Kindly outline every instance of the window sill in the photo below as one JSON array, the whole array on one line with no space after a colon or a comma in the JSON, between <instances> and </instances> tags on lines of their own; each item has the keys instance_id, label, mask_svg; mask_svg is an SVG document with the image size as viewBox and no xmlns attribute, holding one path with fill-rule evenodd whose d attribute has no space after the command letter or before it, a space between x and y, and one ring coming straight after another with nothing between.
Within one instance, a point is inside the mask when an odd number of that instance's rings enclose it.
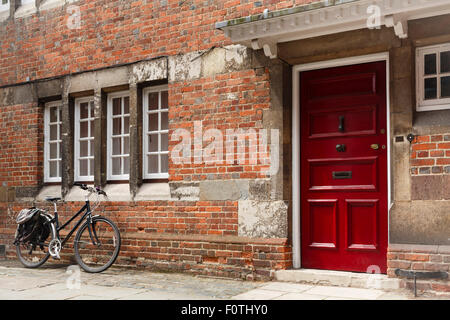
<instances>
[{"instance_id":1,"label":"window sill","mask_svg":"<svg viewBox=\"0 0 450 320\"><path fill-rule=\"evenodd\" d=\"M67 0L45 0L39 7L40 12L41 11L48 10L58 7L61 7L65 5L66 1Z\"/></svg>"},{"instance_id":2,"label":"window sill","mask_svg":"<svg viewBox=\"0 0 450 320\"><path fill-rule=\"evenodd\" d=\"M14 15L15 18L20 18L31 15L37 12L37 7L36 9L35 3L31 3L20 6L18 9L17 9Z\"/></svg>"},{"instance_id":3,"label":"window sill","mask_svg":"<svg viewBox=\"0 0 450 320\"><path fill-rule=\"evenodd\" d=\"M155 183L145 183L141 185L133 201L146 201L167 200L171 200L170 187L168 182L159 182Z\"/></svg>"},{"instance_id":4,"label":"window sill","mask_svg":"<svg viewBox=\"0 0 450 320\"><path fill-rule=\"evenodd\" d=\"M10 12L9 9L7 10L0 11L0 22L6 21L9 17L10 16Z\"/></svg>"},{"instance_id":5,"label":"window sill","mask_svg":"<svg viewBox=\"0 0 450 320\"><path fill-rule=\"evenodd\" d=\"M141 185L134 199L133 199L129 188L129 184L125 183L117 184L109 184L105 186L104 190L107 194L108 198L100 196L99 201L106 201L130 202L135 201L156 201L171 200L170 186L168 182L158 182L156 183L145 183ZM45 201L45 197L61 197L61 184L57 185L46 185L42 187L39 193L36 197L35 201ZM85 201L86 192L75 185L70 190L64 200L69 202L76 201ZM96 199L96 195L92 195L90 199L92 201Z\"/></svg>"},{"instance_id":6,"label":"window sill","mask_svg":"<svg viewBox=\"0 0 450 320\"><path fill-rule=\"evenodd\" d=\"M42 188L41 189L36 197L36 201L45 201L45 198L48 197L61 197L61 186L60 184L56 185L57 184L53 185L46 185Z\"/></svg>"}]
</instances>

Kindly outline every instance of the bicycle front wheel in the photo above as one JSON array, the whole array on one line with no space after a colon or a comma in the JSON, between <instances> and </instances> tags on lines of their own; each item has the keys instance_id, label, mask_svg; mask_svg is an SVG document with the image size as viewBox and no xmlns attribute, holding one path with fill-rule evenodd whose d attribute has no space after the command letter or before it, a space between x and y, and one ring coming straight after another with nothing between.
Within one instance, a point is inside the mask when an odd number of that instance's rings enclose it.
<instances>
[{"instance_id":1,"label":"bicycle front wheel","mask_svg":"<svg viewBox=\"0 0 450 320\"><path fill-rule=\"evenodd\" d=\"M96 273L101 272L109 268L115 261L120 251L121 240L118 227L110 220L105 217L97 216L92 218L92 223L85 222L78 231L75 238L74 245L75 257L78 264L86 271L92 273ZM91 228L91 234L89 231L89 224Z\"/></svg>"}]
</instances>

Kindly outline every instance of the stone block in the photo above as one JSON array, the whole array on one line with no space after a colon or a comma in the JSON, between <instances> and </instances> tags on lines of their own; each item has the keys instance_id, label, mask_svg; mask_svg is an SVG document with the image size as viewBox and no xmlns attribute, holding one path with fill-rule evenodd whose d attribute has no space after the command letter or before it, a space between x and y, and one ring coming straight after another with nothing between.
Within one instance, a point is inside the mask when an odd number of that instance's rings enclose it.
<instances>
[{"instance_id":1,"label":"stone block","mask_svg":"<svg viewBox=\"0 0 450 320\"><path fill-rule=\"evenodd\" d=\"M284 201L266 201L244 200L240 200L238 206L238 235L253 238L283 238L287 237L288 227L288 208Z\"/></svg>"},{"instance_id":2,"label":"stone block","mask_svg":"<svg viewBox=\"0 0 450 320\"><path fill-rule=\"evenodd\" d=\"M249 180L222 180L220 181L201 181L199 185L199 194L200 200L237 200L248 199L249 193Z\"/></svg>"}]
</instances>

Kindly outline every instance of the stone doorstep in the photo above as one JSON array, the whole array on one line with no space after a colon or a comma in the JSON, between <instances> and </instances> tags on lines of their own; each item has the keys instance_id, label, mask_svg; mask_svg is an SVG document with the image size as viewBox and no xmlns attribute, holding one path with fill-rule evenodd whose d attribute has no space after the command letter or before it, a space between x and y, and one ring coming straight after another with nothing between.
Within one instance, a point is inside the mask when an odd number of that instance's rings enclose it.
<instances>
[{"instance_id":1,"label":"stone doorstep","mask_svg":"<svg viewBox=\"0 0 450 320\"><path fill-rule=\"evenodd\" d=\"M370 289L378 289L388 291L399 290L400 288L401 279L390 278L386 275L380 274L372 274L335 271L306 269L305 269L301 269L297 270L280 270L275 272L275 279L278 281L292 282L317 285L330 286L348 287Z\"/></svg>"}]
</instances>

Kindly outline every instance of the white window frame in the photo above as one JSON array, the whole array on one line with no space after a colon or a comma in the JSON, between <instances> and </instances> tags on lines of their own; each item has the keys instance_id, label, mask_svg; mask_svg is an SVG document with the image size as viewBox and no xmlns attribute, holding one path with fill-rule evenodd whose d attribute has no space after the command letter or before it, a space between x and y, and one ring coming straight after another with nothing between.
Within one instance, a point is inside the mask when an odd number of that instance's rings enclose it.
<instances>
[{"instance_id":1,"label":"white window frame","mask_svg":"<svg viewBox=\"0 0 450 320\"><path fill-rule=\"evenodd\" d=\"M169 154L169 151L160 151L161 141L161 134L169 134L169 130L161 130L161 111L167 111L168 114L168 109L161 109L161 94L158 95L158 109L153 111L148 111L148 94L156 92L168 91L168 85L159 85L161 86L148 87L143 90L143 134L143 179L169 179L169 173L148 173L148 159L147 155L153 154L154 155L158 155L158 171L161 171L161 158L159 155ZM148 138L150 133L154 134L158 134L158 151L154 152L148 152ZM158 131L148 131L149 128L148 117L149 114L158 114Z\"/></svg>"},{"instance_id":2,"label":"white window frame","mask_svg":"<svg viewBox=\"0 0 450 320\"><path fill-rule=\"evenodd\" d=\"M124 91L116 92L108 94L107 103L107 180L129 180L129 174L113 175L112 172L112 136L113 114L113 107L112 100L115 98L122 98L122 109L123 105L124 97L130 97L130 91ZM130 136L130 133L126 134L122 134L121 136ZM123 144L121 144L121 148L123 149ZM128 152L128 158L131 156ZM122 124L122 128L124 128L123 123ZM131 146L131 140L130 143L130 148ZM122 168L123 170L123 163Z\"/></svg>"},{"instance_id":3,"label":"white window frame","mask_svg":"<svg viewBox=\"0 0 450 320\"><path fill-rule=\"evenodd\" d=\"M20 5L22 6L31 4L35 5L35 0L21 0L21 1Z\"/></svg>"},{"instance_id":4,"label":"white window frame","mask_svg":"<svg viewBox=\"0 0 450 320\"><path fill-rule=\"evenodd\" d=\"M2 4L2 0L0 0L0 12L7 11L11 10L10 9L10 0L7 0L7 3L6 4Z\"/></svg>"},{"instance_id":5,"label":"white window frame","mask_svg":"<svg viewBox=\"0 0 450 320\"><path fill-rule=\"evenodd\" d=\"M450 51L450 43L417 48L416 53L416 82L417 102L416 109L418 112L425 111L439 110L450 109L450 98L439 98L441 91L441 77L450 76L450 73L441 73L440 57L440 53L444 51ZM430 78L437 78L437 90L438 98L436 99L425 100L425 87L424 80L429 77ZM436 54L437 71L436 75L429 75L425 76L425 66L424 57L429 54Z\"/></svg>"},{"instance_id":6,"label":"white window frame","mask_svg":"<svg viewBox=\"0 0 450 320\"><path fill-rule=\"evenodd\" d=\"M58 111L62 109L62 101L54 101L46 103L44 109L44 182L55 183L60 183L62 174L62 165L57 167L59 177L50 177L50 169L49 165L50 155L50 121L50 108L54 107L58 107L57 118L58 116L58 121L56 122L58 129L58 135L59 139L55 141L61 146L62 140L61 129L62 123L62 119L60 119L60 111ZM61 163L62 157L59 146L59 148L57 148L58 156L59 157L55 160Z\"/></svg>"},{"instance_id":7,"label":"white window frame","mask_svg":"<svg viewBox=\"0 0 450 320\"><path fill-rule=\"evenodd\" d=\"M93 133L91 133L91 127L92 126L88 125L88 137L84 138L80 138L80 107L81 103L90 103L94 101L94 97L90 96L91 97L84 97L75 99L75 122L74 126L75 140L74 170L74 177L75 181L94 181L94 168L90 168L90 161L88 161L88 170L93 174L90 176L81 176L79 163L80 157L80 140L87 141L91 142L88 144L94 143L95 139ZM91 117L90 113L86 122L95 121L95 117L92 117ZM91 158L95 159L95 154L94 156L82 157L90 160ZM88 148L88 149L90 153L90 148Z\"/></svg>"}]
</instances>

